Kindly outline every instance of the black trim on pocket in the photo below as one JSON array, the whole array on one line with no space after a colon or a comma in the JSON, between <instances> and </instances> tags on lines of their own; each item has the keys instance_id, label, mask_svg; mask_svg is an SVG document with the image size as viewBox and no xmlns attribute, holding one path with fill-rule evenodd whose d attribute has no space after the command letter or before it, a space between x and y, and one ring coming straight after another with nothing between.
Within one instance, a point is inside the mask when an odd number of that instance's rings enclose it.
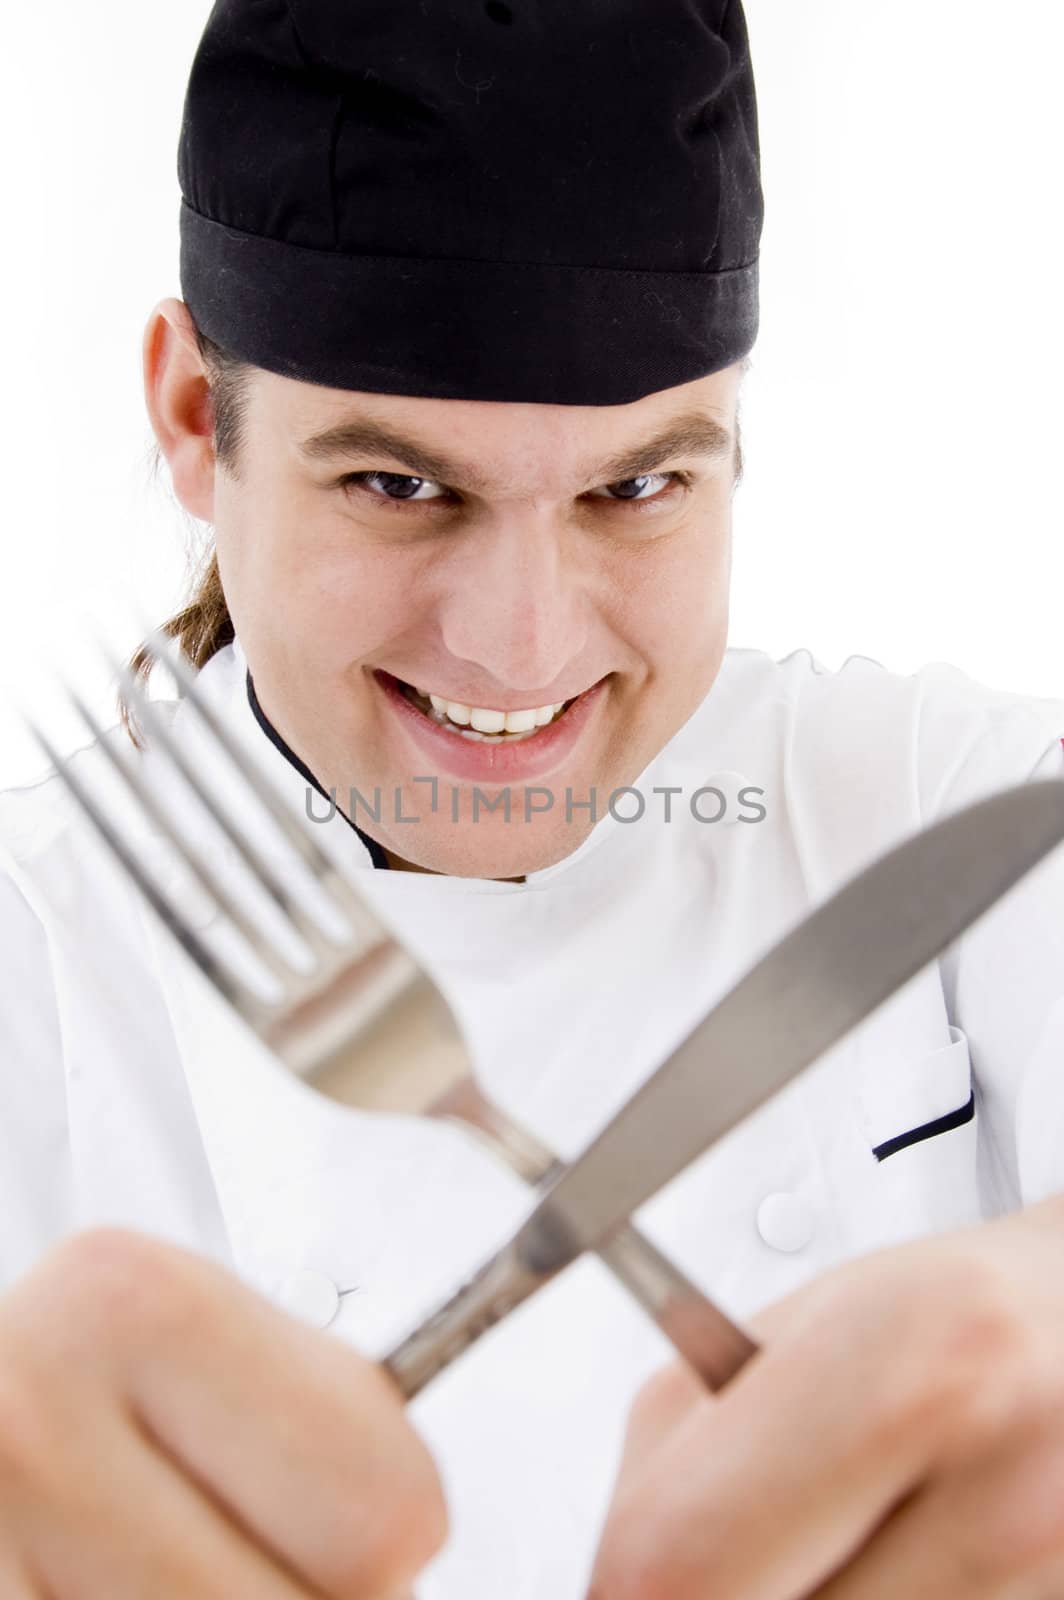
<instances>
[{"instance_id":1,"label":"black trim on pocket","mask_svg":"<svg viewBox=\"0 0 1064 1600\"><path fill-rule=\"evenodd\" d=\"M975 1114L975 1095L973 1090L967 1104L959 1109L884 1142L872 1150L878 1162L909 1146L961 1126L972 1120Z\"/></svg>"}]
</instances>

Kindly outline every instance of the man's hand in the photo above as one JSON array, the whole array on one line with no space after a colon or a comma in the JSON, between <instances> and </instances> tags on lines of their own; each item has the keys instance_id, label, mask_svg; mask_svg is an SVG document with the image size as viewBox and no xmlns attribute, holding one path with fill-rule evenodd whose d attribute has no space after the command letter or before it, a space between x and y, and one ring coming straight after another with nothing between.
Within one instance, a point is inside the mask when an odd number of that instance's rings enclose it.
<instances>
[{"instance_id":1,"label":"man's hand","mask_svg":"<svg viewBox=\"0 0 1064 1600\"><path fill-rule=\"evenodd\" d=\"M443 1540L446 1521L442 1493L428 1453L406 1420L400 1394L383 1370L334 1338L294 1321L210 1262L125 1230L102 1229L73 1236L0 1298L0 1594L7 1600L151 1597L197 1600L378 1600L401 1593Z\"/></svg>"},{"instance_id":2,"label":"man's hand","mask_svg":"<svg viewBox=\"0 0 1064 1600\"><path fill-rule=\"evenodd\" d=\"M870 1255L828 1274L750 1321L764 1348L720 1395L710 1395L684 1366L669 1366L642 1391L633 1409L617 1489L597 1559L589 1600L914 1600L1059 1600L1064 1594L1064 1202L1064 1196L992 1223Z\"/></svg>"}]
</instances>

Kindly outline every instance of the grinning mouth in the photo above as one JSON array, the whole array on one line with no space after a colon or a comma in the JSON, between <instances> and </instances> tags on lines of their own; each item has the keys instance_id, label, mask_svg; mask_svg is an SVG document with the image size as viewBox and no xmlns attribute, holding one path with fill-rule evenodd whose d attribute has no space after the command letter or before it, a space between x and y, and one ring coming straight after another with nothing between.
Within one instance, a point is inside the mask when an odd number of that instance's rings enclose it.
<instances>
[{"instance_id":1,"label":"grinning mouth","mask_svg":"<svg viewBox=\"0 0 1064 1600\"><path fill-rule=\"evenodd\" d=\"M546 723L524 731L493 734L483 733L468 726L461 725L452 720L445 711L435 708L428 697L420 693L416 688L393 675L394 681L405 698L419 711L436 725L470 742L499 743L514 743L532 739L563 717L579 696L564 702L561 707Z\"/></svg>"}]
</instances>

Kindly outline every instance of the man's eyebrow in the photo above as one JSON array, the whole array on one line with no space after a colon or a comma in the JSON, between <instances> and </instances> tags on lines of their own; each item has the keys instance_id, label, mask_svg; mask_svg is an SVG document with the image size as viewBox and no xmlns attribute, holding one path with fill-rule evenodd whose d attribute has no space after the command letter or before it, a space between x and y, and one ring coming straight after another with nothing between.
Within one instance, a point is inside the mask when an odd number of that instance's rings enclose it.
<instances>
[{"instance_id":1,"label":"man's eyebrow","mask_svg":"<svg viewBox=\"0 0 1064 1600\"><path fill-rule=\"evenodd\" d=\"M478 466L449 458L416 438L402 434L369 416L348 420L300 441L298 451L307 461L324 462L342 458L383 456L396 460L415 475L454 487L488 492L494 487ZM594 486L623 481L654 471L662 462L679 455L721 460L732 454L736 443L729 429L708 413L700 410L681 414L648 439L586 469L580 478Z\"/></svg>"}]
</instances>

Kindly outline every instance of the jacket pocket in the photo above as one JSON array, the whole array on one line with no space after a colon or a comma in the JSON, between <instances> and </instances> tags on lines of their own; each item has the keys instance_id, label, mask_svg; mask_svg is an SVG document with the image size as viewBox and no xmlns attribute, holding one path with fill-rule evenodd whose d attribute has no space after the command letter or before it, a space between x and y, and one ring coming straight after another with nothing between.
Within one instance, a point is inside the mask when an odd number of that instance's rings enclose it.
<instances>
[{"instance_id":1,"label":"jacket pocket","mask_svg":"<svg viewBox=\"0 0 1064 1600\"><path fill-rule=\"evenodd\" d=\"M860 1094L861 1116L873 1156L879 1164L915 1145L944 1138L974 1122L976 1111L968 1038L960 1027L949 1025L950 1042L907 1059L882 1058L875 1063L875 1070L865 1075Z\"/></svg>"}]
</instances>

